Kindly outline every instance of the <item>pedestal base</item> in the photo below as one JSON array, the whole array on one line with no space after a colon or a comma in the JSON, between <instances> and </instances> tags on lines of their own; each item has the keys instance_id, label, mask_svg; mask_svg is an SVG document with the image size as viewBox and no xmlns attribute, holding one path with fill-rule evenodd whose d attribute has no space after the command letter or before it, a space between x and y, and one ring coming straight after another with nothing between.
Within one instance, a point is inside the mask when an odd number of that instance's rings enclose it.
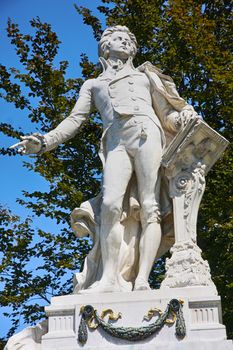
<instances>
[{"instance_id":1,"label":"pedestal base","mask_svg":"<svg viewBox=\"0 0 233 350\"><path fill-rule=\"evenodd\" d=\"M45 308L49 320L48 333L42 337L41 350L75 350L79 349L90 350L113 350L117 349L134 350L179 350L233 350L232 342L226 339L226 332L221 320L221 307L220 298L212 293L212 289L207 287L189 287L185 288L169 288L162 290L130 292L128 293L115 293L72 295L52 298L51 305ZM99 328L95 330L87 330L87 341L83 345L78 342L78 332L80 321L80 307L86 305L91 305L97 310L99 315L105 309L111 309L116 313L121 312L122 318L114 322L114 327L141 327L153 323L154 319L147 321L142 319L150 309L157 308L164 311L169 301L174 298L184 300L183 307L183 313L186 326L186 335L182 340L176 337L174 324L166 324L158 332L146 339L134 342L113 337L109 335L103 330Z\"/></svg>"},{"instance_id":2,"label":"pedestal base","mask_svg":"<svg viewBox=\"0 0 233 350\"><path fill-rule=\"evenodd\" d=\"M109 345L108 346L96 345L96 347L86 346L82 347L83 350L94 350L92 349L101 350L114 350L118 349L125 350L232 350L232 340L225 340L223 341L203 341L189 342L185 341L181 344L177 343L178 344L173 344L170 342L164 342L162 343L158 342L157 345L140 344L134 345L125 345L123 346L119 344L118 346L116 345L113 346ZM76 350L80 348L74 347L63 347L62 349ZM59 349L55 344L54 347L48 349L52 350Z\"/></svg>"}]
</instances>

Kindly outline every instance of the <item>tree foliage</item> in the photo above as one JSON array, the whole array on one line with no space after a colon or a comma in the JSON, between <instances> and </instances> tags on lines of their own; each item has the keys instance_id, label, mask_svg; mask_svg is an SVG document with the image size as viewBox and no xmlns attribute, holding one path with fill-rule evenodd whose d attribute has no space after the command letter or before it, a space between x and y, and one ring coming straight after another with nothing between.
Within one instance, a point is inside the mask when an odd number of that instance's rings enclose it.
<instances>
[{"instance_id":1,"label":"tree foliage","mask_svg":"<svg viewBox=\"0 0 233 350\"><path fill-rule=\"evenodd\" d=\"M71 286L68 272L79 268L89 248L88 240L75 240L68 226L69 212L83 201L97 194L99 188L101 168L97 153L101 127L98 114L93 112L88 122L76 137L52 152L44 154L33 161L24 163L27 168L38 173L48 181L50 188L48 192L36 191L32 193L25 192L19 202L39 216L43 215L65 225L56 232L46 232L34 229L29 219L23 222L4 208L1 209L2 216L0 245L4 255L0 268L0 274L3 285L0 295L0 302L2 306L10 305L14 311L11 315L13 322L11 333L17 328L20 313L27 324L39 320L43 313L41 303L33 301L35 297L47 303L51 295L69 293ZM231 99L232 79L231 70L232 54L230 48L231 25L232 21L231 2L222 0L166 0L102 0L98 8L100 15L105 17L106 25L122 24L127 25L137 37L139 49L134 65L140 64L148 60L173 77L182 96L187 99L211 126L230 140L232 136L232 108ZM57 68L54 62L59 46L59 40L49 24L43 23L38 18L31 20L31 25L34 29L34 35L23 35L16 24L9 21L7 32L22 65L22 71L0 65L0 96L20 109L25 110L32 125L32 131L48 132L68 115L78 96L79 89L84 79L98 76L98 67L83 54L81 58L82 78L74 79L66 79L67 61L60 62ZM229 336L232 336L233 310L231 298L233 287L231 270L232 262L232 176L232 158L230 146L223 156L209 173L206 192L202 201L199 219L199 243L203 251L204 256L210 263L213 279L222 298L224 321L228 328ZM76 5L76 9L83 18L84 23L92 27L94 38L99 39L104 25L89 9ZM17 138L24 132L4 123L0 127L3 134ZM159 282L153 278L161 274L164 268L160 261L155 267L151 276L152 284L156 286ZM14 151L2 149L1 153L6 156L15 155Z\"/></svg>"},{"instance_id":2,"label":"tree foliage","mask_svg":"<svg viewBox=\"0 0 233 350\"><path fill-rule=\"evenodd\" d=\"M24 165L28 170L37 172L49 182L49 192L35 191L31 193L24 191L24 197L17 200L38 216L43 215L61 224L56 232L45 232L41 229L34 229L32 223L29 219L23 222L4 208L0 208L1 216L1 232L0 243L3 254L0 269L1 282L0 301L1 306L11 306L5 313L12 321L12 327L7 336L12 334L17 328L21 318L25 323L32 324L44 316L43 305L49 302L51 296L65 294L71 292L72 282L70 271L79 270L89 248L89 242L85 239L76 240L69 226L69 214L72 208L79 206L82 201L96 194L99 188L100 162L98 158L98 141L101 130L97 115L93 115L83 128L78 137L59 147L53 152L44 154L33 161L24 161ZM7 101L14 104L17 109L23 109L31 122L32 133L37 130L44 133L52 129L64 118L68 115L77 98L83 79L66 79L67 61L60 62L58 69L53 63L58 51L59 40L49 25L36 18L30 22L35 32L34 36L22 34L17 25L9 21L7 29L8 35L22 64L22 71L0 65L1 97ZM19 138L23 131L3 122L0 127L1 132L7 136ZM83 55L81 63L86 78L96 70ZM1 154L7 156L15 156L15 152L2 148Z\"/></svg>"}]
</instances>

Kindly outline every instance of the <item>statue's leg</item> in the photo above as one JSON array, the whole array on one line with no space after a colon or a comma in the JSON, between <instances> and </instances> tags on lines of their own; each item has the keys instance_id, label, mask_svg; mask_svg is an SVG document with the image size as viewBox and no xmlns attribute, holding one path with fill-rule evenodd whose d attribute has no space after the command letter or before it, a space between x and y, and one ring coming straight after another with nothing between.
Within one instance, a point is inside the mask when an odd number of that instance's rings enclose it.
<instances>
[{"instance_id":1,"label":"statue's leg","mask_svg":"<svg viewBox=\"0 0 233 350\"><path fill-rule=\"evenodd\" d=\"M122 145L108 153L104 170L103 189L103 200L101 210L101 225L100 238L103 267L103 274L101 279L98 284L93 285L93 287L90 287L90 291L97 292L119 291L119 287L116 282L117 280L119 252L123 237L122 225L120 223L122 212L123 199L130 179L133 171L132 160Z\"/></svg>"},{"instance_id":2,"label":"statue's leg","mask_svg":"<svg viewBox=\"0 0 233 350\"><path fill-rule=\"evenodd\" d=\"M142 232L140 240L139 251L140 255L139 262L139 271L135 283L134 290L139 290L150 289L148 282L149 275L154 262L157 251L160 245L161 239L160 214L159 206L160 184L159 168L160 168L162 153L162 148L161 135L159 129L151 122L147 128L147 137L144 142L142 139L137 153L135 157L135 169L137 178L139 198L141 207L141 216Z\"/></svg>"}]
</instances>

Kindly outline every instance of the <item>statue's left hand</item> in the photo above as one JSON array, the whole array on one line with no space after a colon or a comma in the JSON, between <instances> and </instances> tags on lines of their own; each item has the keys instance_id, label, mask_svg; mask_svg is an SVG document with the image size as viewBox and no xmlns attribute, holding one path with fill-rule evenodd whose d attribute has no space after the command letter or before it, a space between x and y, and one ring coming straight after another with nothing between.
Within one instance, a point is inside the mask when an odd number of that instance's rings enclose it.
<instances>
[{"instance_id":1,"label":"statue's left hand","mask_svg":"<svg viewBox=\"0 0 233 350\"><path fill-rule=\"evenodd\" d=\"M188 122L189 121L194 119L199 120L197 119L201 119L203 118L194 111L194 110L185 109L179 113L179 119L178 121L181 127L184 127Z\"/></svg>"}]
</instances>

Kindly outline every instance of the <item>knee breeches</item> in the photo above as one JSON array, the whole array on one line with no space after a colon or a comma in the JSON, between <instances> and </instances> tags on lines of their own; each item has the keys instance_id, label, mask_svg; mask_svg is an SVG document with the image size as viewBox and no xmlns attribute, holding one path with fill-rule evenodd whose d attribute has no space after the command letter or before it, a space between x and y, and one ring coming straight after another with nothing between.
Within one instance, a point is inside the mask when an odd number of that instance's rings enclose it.
<instances>
[{"instance_id":1,"label":"knee breeches","mask_svg":"<svg viewBox=\"0 0 233 350\"><path fill-rule=\"evenodd\" d=\"M103 192L103 197L102 214L117 219L121 217L123 201L128 185L134 171L137 179L138 197L141 208L141 219L142 223L156 222L160 221L159 199L160 187L160 181L159 170L161 162L162 152L162 142L160 130L156 124L147 116L134 116L136 117L119 118L110 128L107 135L107 157L104 171Z\"/></svg>"}]
</instances>

